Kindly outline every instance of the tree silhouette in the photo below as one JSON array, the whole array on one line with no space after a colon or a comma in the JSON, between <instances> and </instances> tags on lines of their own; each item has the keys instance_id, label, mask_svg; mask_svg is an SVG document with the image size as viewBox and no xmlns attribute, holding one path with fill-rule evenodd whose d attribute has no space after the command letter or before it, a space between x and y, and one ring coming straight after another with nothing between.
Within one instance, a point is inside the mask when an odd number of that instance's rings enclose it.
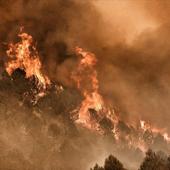
<instances>
[{"instance_id":1,"label":"tree silhouette","mask_svg":"<svg viewBox=\"0 0 170 170\"><path fill-rule=\"evenodd\" d=\"M151 150L149 149L146 153L146 155L143 162L140 167L139 170L168 170L167 164L167 160L161 157L161 155L157 154Z\"/></svg>"},{"instance_id":2,"label":"tree silhouette","mask_svg":"<svg viewBox=\"0 0 170 170\"><path fill-rule=\"evenodd\" d=\"M118 159L111 155L105 160L105 162L104 169L107 170L125 170L123 167L123 165Z\"/></svg>"},{"instance_id":3,"label":"tree silhouette","mask_svg":"<svg viewBox=\"0 0 170 170\"><path fill-rule=\"evenodd\" d=\"M104 170L104 168L99 166L97 163L94 167L94 168L89 169L91 170Z\"/></svg>"},{"instance_id":4,"label":"tree silhouette","mask_svg":"<svg viewBox=\"0 0 170 170\"><path fill-rule=\"evenodd\" d=\"M170 156L167 157L167 156L164 152L160 151L156 153L149 149L146 153L146 155L141 165L140 166L139 170L170 170ZM105 159L104 167L101 167L97 164L92 168L89 170L126 170L123 166L123 164L116 158L112 155L109 156L109 157Z\"/></svg>"},{"instance_id":5,"label":"tree silhouette","mask_svg":"<svg viewBox=\"0 0 170 170\"><path fill-rule=\"evenodd\" d=\"M127 170L125 169L124 169L123 164L116 158L112 155L111 155L107 158L106 158L104 166L104 168L99 166L98 164L95 165L93 169L90 170Z\"/></svg>"},{"instance_id":6,"label":"tree silhouette","mask_svg":"<svg viewBox=\"0 0 170 170\"><path fill-rule=\"evenodd\" d=\"M167 161L167 169L170 170L170 156L168 156Z\"/></svg>"}]
</instances>

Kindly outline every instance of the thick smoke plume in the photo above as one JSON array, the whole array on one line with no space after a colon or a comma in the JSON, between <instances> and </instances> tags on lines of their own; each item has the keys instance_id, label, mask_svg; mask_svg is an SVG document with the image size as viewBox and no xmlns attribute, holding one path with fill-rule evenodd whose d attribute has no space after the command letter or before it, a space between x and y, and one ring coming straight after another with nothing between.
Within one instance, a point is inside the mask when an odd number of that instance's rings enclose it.
<instances>
[{"instance_id":1,"label":"thick smoke plume","mask_svg":"<svg viewBox=\"0 0 170 170\"><path fill-rule=\"evenodd\" d=\"M26 31L33 36L37 43L37 47L41 55L41 58L44 64L44 69L50 75L52 79L62 81L67 84L67 78L69 78L68 72L72 67L73 63L72 54L73 47L77 44L81 45L86 44L94 44L94 42L100 42L97 35L95 35L95 26L99 28L99 15L91 4L87 1L81 1L83 2L72 0L64 1L60 0L40 1L32 1L34 0L26 1L18 0L14 2L12 1L2 1L0 6L1 10L1 31L0 39L2 43L2 48L5 48L5 43L12 41L16 41L16 34L22 25ZM58 68L67 58L66 64L67 69L63 68L62 65ZM1 55L5 57L4 51L5 50L1 50Z\"/></svg>"},{"instance_id":2,"label":"thick smoke plume","mask_svg":"<svg viewBox=\"0 0 170 170\"><path fill-rule=\"evenodd\" d=\"M1 46L0 50L1 62L1 76L0 93L1 97L0 104L2 114L0 116L1 120L0 127L1 131L0 138L0 146L2 152L2 156L0 162L2 169L8 169L16 167L15 169L22 169L26 166L30 169L69 169L80 170L88 169L94 162L98 162L111 152L124 162L134 161L132 168L136 167L136 162L141 159L141 155L140 151L127 148L123 152L116 147L113 140L109 135L102 137L79 128L80 133L69 118L69 112L75 108L81 102L81 96L75 88L75 84L71 79L70 74L75 68L77 63L77 59L72 49L78 45L95 53L98 58L98 75L100 86L100 91L105 99L113 105L119 114L121 119L128 124L138 124L140 119L147 121L157 127L164 128L170 133L170 128L169 124L170 118L169 114L170 94L170 79L169 75L170 71L169 57L170 55L169 44L170 33L169 29L170 25L169 19L170 3L166 0L137 1L108 1L96 0L92 1L64 0L30 0L26 1L22 0L0 0L0 38ZM52 92L44 98L34 107L21 102L21 95L25 89L28 89L30 84L17 72L13 75L13 81L5 74L3 65L6 58L7 43L12 42L17 42L17 35L21 26L37 41L36 46L41 58L44 73L48 75L51 80L63 85L66 90L62 93L56 91L57 95ZM155 146L159 149L168 150L162 143L160 138Z\"/></svg>"},{"instance_id":3,"label":"thick smoke plume","mask_svg":"<svg viewBox=\"0 0 170 170\"><path fill-rule=\"evenodd\" d=\"M103 62L101 62L103 65L101 80L102 80L101 89L105 95L110 96L119 106L119 108L123 109L122 115L127 121L127 117L132 122L137 119L144 119L149 121L158 126L167 128L168 132L170 130L169 125L169 77L169 38L170 34L169 29L169 21L168 16L170 5L168 1L149 1L151 2L141 1L137 3L129 1L124 2L126 3L110 2L111 8L115 9L112 13L114 19L117 15L122 20L116 21L116 19L112 21L113 27L119 27L123 40L115 45L114 46L110 44L103 49L99 50L98 54ZM109 8L106 2L105 9ZM141 24L137 23L140 17ZM104 12L104 8L100 10ZM134 12L130 10L134 8ZM110 73L107 77L106 73ZM123 13L120 17L121 11ZM100 5L97 6L101 9ZM110 36L114 39L113 35ZM126 18L129 17L129 20Z\"/></svg>"}]
</instances>

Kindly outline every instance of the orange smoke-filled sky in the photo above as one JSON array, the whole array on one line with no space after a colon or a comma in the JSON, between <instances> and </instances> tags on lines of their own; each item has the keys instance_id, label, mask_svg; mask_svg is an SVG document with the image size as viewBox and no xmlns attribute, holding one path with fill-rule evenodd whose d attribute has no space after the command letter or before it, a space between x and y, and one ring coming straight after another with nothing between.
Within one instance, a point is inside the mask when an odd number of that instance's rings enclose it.
<instances>
[{"instance_id":1,"label":"orange smoke-filled sky","mask_svg":"<svg viewBox=\"0 0 170 170\"><path fill-rule=\"evenodd\" d=\"M148 30L152 30L158 27L159 26L159 22L156 18L152 16L149 10L145 8L145 3L150 4L148 1L144 1L124 0L120 1L108 0L107 1L101 0L96 0L98 1L94 1L95 6L98 8L102 15L104 20L108 27L107 30L110 31L110 35L111 37L113 32L114 34L116 30L118 32L121 34L118 36L123 36L128 43L132 42L135 38L137 36L144 31Z\"/></svg>"}]
</instances>

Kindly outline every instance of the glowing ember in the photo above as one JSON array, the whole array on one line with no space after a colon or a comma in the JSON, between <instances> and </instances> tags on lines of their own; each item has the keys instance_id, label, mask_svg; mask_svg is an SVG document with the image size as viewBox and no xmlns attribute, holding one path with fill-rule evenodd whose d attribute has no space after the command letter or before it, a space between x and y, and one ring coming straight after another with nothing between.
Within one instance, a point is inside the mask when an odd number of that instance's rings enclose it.
<instances>
[{"instance_id":1,"label":"glowing ember","mask_svg":"<svg viewBox=\"0 0 170 170\"><path fill-rule=\"evenodd\" d=\"M140 121L140 125L142 130L145 132L145 131L150 129L150 127L145 121L141 120Z\"/></svg>"},{"instance_id":2,"label":"glowing ember","mask_svg":"<svg viewBox=\"0 0 170 170\"><path fill-rule=\"evenodd\" d=\"M38 89L39 88L46 89L47 85L51 84L50 83L50 81L47 76L43 75L41 71L41 67L42 67L37 50L36 49L34 45L33 47L33 40L32 36L27 34L27 33L20 32L18 35L21 39L21 41L15 44L11 43L9 44L9 48L7 51L7 56L9 57L9 61L6 64L6 70L9 75L11 75L15 70L19 68L19 69L24 70L26 74L26 78L28 78L35 77Z\"/></svg>"},{"instance_id":3,"label":"glowing ember","mask_svg":"<svg viewBox=\"0 0 170 170\"><path fill-rule=\"evenodd\" d=\"M163 133L164 140L167 140L165 141L170 142L170 138L168 134L169 133L164 132L166 133Z\"/></svg>"}]
</instances>

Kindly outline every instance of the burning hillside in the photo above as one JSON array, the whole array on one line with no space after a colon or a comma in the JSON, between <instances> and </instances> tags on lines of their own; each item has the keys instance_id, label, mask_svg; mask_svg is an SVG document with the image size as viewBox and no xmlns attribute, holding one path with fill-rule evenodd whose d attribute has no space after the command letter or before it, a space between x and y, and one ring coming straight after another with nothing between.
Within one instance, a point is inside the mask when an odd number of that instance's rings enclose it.
<instances>
[{"instance_id":1,"label":"burning hillside","mask_svg":"<svg viewBox=\"0 0 170 170\"><path fill-rule=\"evenodd\" d=\"M159 136L163 139L162 140L169 150L168 144L170 140L169 136L165 129L160 129L151 125L143 120L139 120L137 126L131 125L127 122L123 122L119 117L119 116L110 105L106 103L104 98L100 95L99 90L99 81L97 75L97 71L95 67L97 63L97 57L92 53L84 51L82 48L76 47L75 54L78 58L78 65L76 69L71 73L72 78L76 83L77 90L80 90L82 96L82 100L79 105L75 105L69 108L68 106L64 106L62 112L67 115L67 119L74 124L79 124L83 127L88 129L93 132L99 133L99 135L105 136L109 135L114 139L113 145L116 144L118 149L119 148L125 147L129 148L138 149L143 153L147 151L147 149L153 145ZM25 100L33 104L32 107L38 108L31 113L40 120L38 121L45 121L46 117L42 117L41 113L45 109L47 113L54 109L55 105L61 97L65 90L61 84L53 83L55 82L50 80L47 76L43 75L41 68L42 66L38 53L32 43L33 43L32 36L23 32L18 35L21 39L21 41L15 44L9 44L9 48L7 51L7 56L8 60L5 64L5 69L7 74L13 78L7 82L14 81L18 84L15 73L24 81L28 81L26 91L23 91L20 97L22 96L20 102L22 106ZM53 101L54 105L49 103L45 106L50 109L45 108L41 108L41 103L48 100L48 98ZM48 127L49 125L45 123L43 126L50 128L53 124ZM0 81L7 81L5 77ZM24 126L24 133L28 133ZM28 94L32 96L31 98L28 98ZM54 117L54 120L51 122L56 122ZM80 96L78 99L80 102ZM25 83L22 82L24 86ZM66 102L64 98L64 103ZM25 76L25 80L24 79L24 74ZM34 84L33 86L30 84ZM51 98L53 95L53 99Z\"/></svg>"},{"instance_id":2,"label":"burning hillside","mask_svg":"<svg viewBox=\"0 0 170 170\"><path fill-rule=\"evenodd\" d=\"M170 143L170 138L168 134L165 129L160 129L149 124L142 120L139 120L137 126L130 125L127 121L127 123L122 122L118 115L112 108L108 106L99 92L99 83L95 66L97 64L97 60L96 56L92 53L84 51L82 48L76 47L75 50L75 55L79 57L77 69L71 74L72 78L76 83L77 87L81 92L83 99L80 105L73 109L70 113L70 117L74 123L79 124L88 129L94 131L98 132L102 135L107 133L111 134L118 145L124 141L126 146L140 149L142 152L146 152L148 148L152 146L156 137L160 135L166 143ZM39 57L35 47L32 43L33 43L32 36L26 33L22 32L18 35L22 41L15 44L9 44L9 48L7 51L8 61L5 65L5 69L7 73L11 76L15 70L20 69L25 73L25 78L34 81L35 86L30 88L33 93L30 93L33 100L30 100L30 103L37 104L38 100L42 97L47 93L47 86L49 86L51 82L48 77L42 74L41 69L42 65ZM53 86L57 92L56 95L58 95L59 91L62 93L63 87L60 85L53 85ZM30 92L23 92L23 102L29 93ZM121 121L124 127L122 130L121 126Z\"/></svg>"},{"instance_id":3,"label":"burning hillside","mask_svg":"<svg viewBox=\"0 0 170 170\"><path fill-rule=\"evenodd\" d=\"M20 0L12 1L0 1L0 22L2 26L0 30L0 40L1 44L0 53L0 132L0 146L2 153L0 160L0 169L38 169L47 170L51 169L72 170L82 170L89 169L94 162L101 162L108 154L113 154L131 169L135 169L141 161L146 151L150 148L154 150L162 150L169 154L170 150L169 103L170 99L169 57L169 19L169 3L160 1L142 2L128 2L82 1L72 0L64 1L60 0L36 1L31 0L27 1Z\"/></svg>"}]
</instances>

